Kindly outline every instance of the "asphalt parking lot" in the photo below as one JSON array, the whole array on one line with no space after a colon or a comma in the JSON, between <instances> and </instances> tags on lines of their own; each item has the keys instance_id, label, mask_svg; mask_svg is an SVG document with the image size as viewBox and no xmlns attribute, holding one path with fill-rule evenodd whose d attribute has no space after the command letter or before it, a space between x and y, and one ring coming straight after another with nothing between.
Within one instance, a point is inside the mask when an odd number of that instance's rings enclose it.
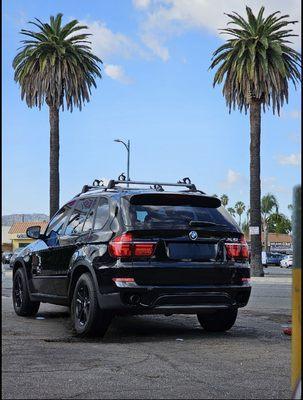
<instances>
[{"instance_id":1,"label":"asphalt parking lot","mask_svg":"<svg viewBox=\"0 0 303 400\"><path fill-rule=\"evenodd\" d=\"M117 317L103 339L85 340L76 338L71 331L68 308L43 304L36 318L20 318L14 314L11 298L11 271L2 268L2 399L58 398L62 399L152 398L259 399L277 399L290 398L290 338L282 333L283 326L289 322L291 313L291 271L272 267L265 269L265 278L254 278L252 282L253 288L251 300L246 308L240 310L236 324L230 331L220 334L211 334L203 331L194 315L168 316Z\"/></svg>"}]
</instances>

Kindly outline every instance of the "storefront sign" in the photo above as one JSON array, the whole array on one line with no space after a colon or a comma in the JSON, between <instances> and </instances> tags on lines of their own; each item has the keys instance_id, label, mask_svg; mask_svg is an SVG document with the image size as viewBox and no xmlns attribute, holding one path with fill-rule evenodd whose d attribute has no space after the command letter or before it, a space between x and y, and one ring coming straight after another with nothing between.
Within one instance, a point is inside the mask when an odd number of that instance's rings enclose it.
<instances>
[{"instance_id":1,"label":"storefront sign","mask_svg":"<svg viewBox=\"0 0 303 400\"><path fill-rule=\"evenodd\" d=\"M270 242L270 251L283 251L292 250L292 243L288 242Z\"/></svg>"},{"instance_id":2,"label":"storefront sign","mask_svg":"<svg viewBox=\"0 0 303 400\"><path fill-rule=\"evenodd\" d=\"M17 238L20 239L28 238L26 234L17 234Z\"/></svg>"}]
</instances>

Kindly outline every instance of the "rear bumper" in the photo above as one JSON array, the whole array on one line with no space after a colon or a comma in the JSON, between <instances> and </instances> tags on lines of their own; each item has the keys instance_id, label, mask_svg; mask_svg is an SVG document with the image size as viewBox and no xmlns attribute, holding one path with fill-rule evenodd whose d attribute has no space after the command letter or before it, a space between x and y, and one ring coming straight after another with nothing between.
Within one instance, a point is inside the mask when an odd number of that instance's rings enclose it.
<instances>
[{"instance_id":1,"label":"rear bumper","mask_svg":"<svg viewBox=\"0 0 303 400\"><path fill-rule=\"evenodd\" d=\"M247 281L242 281L250 277L250 267L246 264L241 265L214 263L210 264L185 262L171 263L138 263L131 264L121 263L113 267L100 266L97 270L97 278L99 287L98 298L100 308L116 313L135 314L159 314L186 313L195 314L199 312L211 312L217 309L224 309L232 307L245 307L250 297L251 287ZM133 282L113 282L113 278L120 278L125 277L133 278Z\"/></svg>"},{"instance_id":2,"label":"rear bumper","mask_svg":"<svg viewBox=\"0 0 303 400\"><path fill-rule=\"evenodd\" d=\"M99 305L102 309L111 311L118 314L186 314L193 314L205 312L213 312L219 309L226 309L236 307L244 307L247 303L249 299L251 288L247 283L242 285L198 286L187 287L189 286L167 287L141 286L121 288L115 293L98 294Z\"/></svg>"}]
</instances>

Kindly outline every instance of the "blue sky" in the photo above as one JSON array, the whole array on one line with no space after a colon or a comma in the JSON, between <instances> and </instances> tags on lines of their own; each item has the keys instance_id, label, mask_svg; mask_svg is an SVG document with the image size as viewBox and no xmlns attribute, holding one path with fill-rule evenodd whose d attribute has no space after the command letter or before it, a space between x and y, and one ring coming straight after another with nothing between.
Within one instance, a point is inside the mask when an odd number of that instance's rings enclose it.
<instances>
[{"instance_id":1,"label":"blue sky","mask_svg":"<svg viewBox=\"0 0 303 400\"><path fill-rule=\"evenodd\" d=\"M229 207L241 199L248 207L249 191L249 116L236 111L229 114L220 87L212 88L213 72L208 70L212 53L224 40L217 32L226 22L224 12L236 11L244 15L244 5L248 4L255 10L265 4L265 13L280 10L291 15L292 19L300 19L300 1L294 0L285 2L281 0L247 1L234 0L214 2L210 0L89 0L85 1L31 0L3 0L3 103L2 171L3 185L2 214L40 212L48 213L49 167L49 132L48 109L30 109L21 100L18 85L14 83L11 63L21 40L20 29L27 28L27 22L35 17L45 20L59 12L64 13L64 23L74 18L87 24L91 32L94 52L103 60L102 77L92 95L91 100L82 111L60 112L60 149L61 205L79 192L84 184L89 184L97 177L115 178L126 169L126 151L122 145L112 141L117 137L131 140L131 179L143 180L175 181L188 175L199 188L210 194L227 194L230 199ZM300 182L301 145L300 122L301 117L300 90L296 92L291 85L289 103L284 107L280 117L272 115L270 109L262 118L262 194L274 193L279 201L281 211L289 215L287 205L292 202L292 188ZM298 49L300 39L295 39L294 46ZM300 32L300 24L296 24L295 31Z\"/></svg>"}]
</instances>

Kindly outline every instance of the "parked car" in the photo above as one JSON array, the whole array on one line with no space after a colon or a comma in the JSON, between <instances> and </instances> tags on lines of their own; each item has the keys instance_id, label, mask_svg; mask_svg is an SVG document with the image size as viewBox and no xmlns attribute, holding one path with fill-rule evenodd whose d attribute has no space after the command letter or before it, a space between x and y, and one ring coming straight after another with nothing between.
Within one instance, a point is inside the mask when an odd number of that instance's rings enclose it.
<instances>
[{"instance_id":1,"label":"parked car","mask_svg":"<svg viewBox=\"0 0 303 400\"><path fill-rule=\"evenodd\" d=\"M266 252L263 251L262 254L262 262L263 266L267 267L269 265L274 265L278 266L280 265L280 261L285 257L285 255L280 253Z\"/></svg>"},{"instance_id":2,"label":"parked car","mask_svg":"<svg viewBox=\"0 0 303 400\"><path fill-rule=\"evenodd\" d=\"M292 267L293 263L293 256L291 255L287 255L287 256L283 258L280 262L280 266L281 268L285 267L288 268Z\"/></svg>"},{"instance_id":3,"label":"parked car","mask_svg":"<svg viewBox=\"0 0 303 400\"><path fill-rule=\"evenodd\" d=\"M21 253L25 248L26 247L20 247L16 249L12 254L9 261L10 267L10 268L14 268L13 267L15 260Z\"/></svg>"},{"instance_id":4,"label":"parked car","mask_svg":"<svg viewBox=\"0 0 303 400\"><path fill-rule=\"evenodd\" d=\"M27 229L27 236L38 240L29 246L23 254L14 260L13 273L13 303L16 314L22 316L32 316L38 313L40 302L70 306L73 326L77 335L82 336L97 334L103 336L115 315L136 314L196 314L201 325L207 331L226 331L234 325L239 307L244 307L247 303L251 292L247 245L243 234L235 221L224 208L218 198L209 196L198 190L186 177L181 184L168 184L133 182L110 180L107 186L84 186L82 192L62 207L50 221L44 234L40 234L40 226L34 226ZM184 190L164 191L163 186L175 186ZM151 189L137 188L143 185L153 185ZM125 184L138 186L132 189Z\"/></svg>"},{"instance_id":5,"label":"parked car","mask_svg":"<svg viewBox=\"0 0 303 400\"><path fill-rule=\"evenodd\" d=\"M2 263L4 264L8 264L13 253L12 252L4 251L2 254Z\"/></svg>"}]
</instances>

